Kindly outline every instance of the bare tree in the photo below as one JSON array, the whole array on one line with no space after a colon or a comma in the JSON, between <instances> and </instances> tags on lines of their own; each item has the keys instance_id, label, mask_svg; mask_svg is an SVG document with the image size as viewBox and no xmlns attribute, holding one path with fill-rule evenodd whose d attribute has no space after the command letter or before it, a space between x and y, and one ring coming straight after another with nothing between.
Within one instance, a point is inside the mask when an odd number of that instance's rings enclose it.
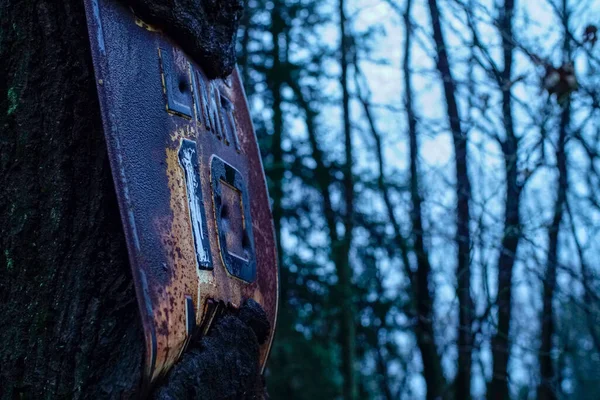
<instances>
[{"instance_id":1,"label":"bare tree","mask_svg":"<svg viewBox=\"0 0 600 400\"><path fill-rule=\"evenodd\" d=\"M355 370L355 342L356 332L354 316L355 317L352 284L352 267L350 263L350 256L354 226L354 181L352 168L353 162L353 153L350 114L350 96L348 86L348 74L350 45L347 32L347 21L345 11L345 0L339 0L340 52L343 122L343 129L345 161L342 168L344 173L343 186L345 212L343 220L344 232L342 239L332 250L338 261L336 263L341 295L341 302L340 306L341 320L342 367L344 378L344 399L353 400L357 398L357 386Z\"/></svg>"},{"instance_id":2,"label":"bare tree","mask_svg":"<svg viewBox=\"0 0 600 400\"><path fill-rule=\"evenodd\" d=\"M473 342L472 325L474 314L474 307L471 295L471 252L470 215L471 186L468 172L467 137L463 129L457 102L457 88L451 70L447 47L442 29L440 11L436 0L428 0L434 39L437 56L436 65L441 78L445 96L448 120L453 139L454 148L456 183L456 231L457 259L456 273L459 314L457 338L458 356L455 395L459 398L470 399Z\"/></svg>"},{"instance_id":3,"label":"bare tree","mask_svg":"<svg viewBox=\"0 0 600 400\"><path fill-rule=\"evenodd\" d=\"M502 40L504 66L501 71L494 64L490 66L497 84L502 92L502 118L504 129L504 138L499 140L504 158L505 170L505 194L504 229L497 266L498 271L496 304L498 309L498 325L496 333L492 340L492 355L493 359L492 378L488 393L488 399L509 399L508 376L508 363L510 355L510 342L509 338L512 315L512 292L513 270L516 258L518 246L521 238L520 209L521 184L518 180L518 146L519 140L516 135L512 109L512 76L515 41L513 33L513 17L516 3L512 0L506 0L500 14L499 29Z\"/></svg>"},{"instance_id":4,"label":"bare tree","mask_svg":"<svg viewBox=\"0 0 600 400\"><path fill-rule=\"evenodd\" d=\"M538 400L553 400L558 398L558 382L552 355L553 339L555 332L555 315L553 305L556 287L559 250L559 235L567 200L568 184L568 179L566 145L571 119L571 104L569 93L560 114L555 154L558 174L552 222L548 229L548 246L546 260L546 270L543 282L543 306L540 323L541 327L541 342L539 353L540 384L537 393ZM564 29L563 50L563 65L570 62L571 56L569 30L569 21L570 13L567 0L562 0L562 7L560 18Z\"/></svg>"}]
</instances>

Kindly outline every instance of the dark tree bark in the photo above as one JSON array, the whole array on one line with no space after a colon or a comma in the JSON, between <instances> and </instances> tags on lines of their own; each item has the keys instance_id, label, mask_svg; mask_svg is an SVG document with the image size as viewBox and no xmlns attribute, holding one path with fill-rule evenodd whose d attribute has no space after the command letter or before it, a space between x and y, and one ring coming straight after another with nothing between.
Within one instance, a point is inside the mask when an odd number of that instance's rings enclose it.
<instances>
[{"instance_id":1,"label":"dark tree bark","mask_svg":"<svg viewBox=\"0 0 600 400\"><path fill-rule=\"evenodd\" d=\"M84 9L82 0L5 0L0 6L0 122L2 131L0 143L0 207L1 245L0 270L0 399L24 398L134 398L140 395L144 340L101 123ZM256 352L264 327L259 314L242 309L237 316L227 316L185 358L202 359L226 351L227 356L212 359L213 370L198 374L204 379L198 384L168 379L162 389L193 390L172 398L190 398L199 393L214 393L204 398L245 398L259 398L262 387ZM205 392L214 380L228 378L228 392ZM225 334L222 326L236 330L235 338ZM224 363L236 359L234 369Z\"/></svg>"},{"instance_id":2,"label":"dark tree bark","mask_svg":"<svg viewBox=\"0 0 600 400\"><path fill-rule=\"evenodd\" d=\"M206 337L195 341L171 371L165 383L156 390L153 397L157 400L193 399L261 400L266 398L263 382L261 378L259 360L259 346L268 339L271 328L266 314L259 304L249 299L236 315L227 315L221 318Z\"/></svg>"},{"instance_id":3,"label":"dark tree bark","mask_svg":"<svg viewBox=\"0 0 600 400\"><path fill-rule=\"evenodd\" d=\"M0 124L2 128L0 176L0 217L2 250L0 293L0 393L3 398L99 397L132 397L139 387L143 338L126 250L102 129L91 61L83 1L8 1L1 5L0 70Z\"/></svg>"},{"instance_id":4,"label":"dark tree bark","mask_svg":"<svg viewBox=\"0 0 600 400\"><path fill-rule=\"evenodd\" d=\"M147 22L157 25L175 39L184 50L203 66L203 70L209 78L226 77L233 71L236 61L235 40L243 10L244 0L119 0L128 4Z\"/></svg>"}]
</instances>

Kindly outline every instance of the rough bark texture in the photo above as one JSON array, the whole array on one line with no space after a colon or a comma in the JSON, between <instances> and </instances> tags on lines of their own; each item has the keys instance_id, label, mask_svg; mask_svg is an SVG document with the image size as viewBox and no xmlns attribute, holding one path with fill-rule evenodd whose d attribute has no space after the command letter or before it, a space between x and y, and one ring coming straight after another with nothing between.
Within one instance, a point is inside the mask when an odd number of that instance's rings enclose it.
<instances>
[{"instance_id":1,"label":"rough bark texture","mask_svg":"<svg viewBox=\"0 0 600 400\"><path fill-rule=\"evenodd\" d=\"M266 314L256 302L250 299L237 316L229 315L222 318L211 331L209 335L201 340L193 343L181 360L173 369L164 385L155 392L154 398L158 400L189 399L228 399L232 400L243 399L265 399L264 388L260 373L259 356L259 345L265 342L269 335L270 327Z\"/></svg>"},{"instance_id":2,"label":"rough bark texture","mask_svg":"<svg viewBox=\"0 0 600 400\"><path fill-rule=\"evenodd\" d=\"M102 129L82 0L5 0L0 6L0 164L0 244L0 327L0 399L25 398L131 398L139 396L144 341ZM242 309L237 316L227 316L184 358L203 369L193 370L198 381L190 382L169 378L157 395L176 393L169 398L194 398L192 394L202 394L207 399L246 398L256 398L262 387L258 364L258 344L268 327L251 304L249 309ZM215 379L228 390L215 391Z\"/></svg>"},{"instance_id":3,"label":"rough bark texture","mask_svg":"<svg viewBox=\"0 0 600 400\"><path fill-rule=\"evenodd\" d=\"M236 35L242 15L244 2L239 0L121 0L131 6L137 14L147 22L159 27L174 38L190 56L203 66L204 71L209 78L226 77L233 71L236 61L236 54L235 49Z\"/></svg>"},{"instance_id":4,"label":"rough bark texture","mask_svg":"<svg viewBox=\"0 0 600 400\"><path fill-rule=\"evenodd\" d=\"M82 1L23 1L9 0L3 2L0 11L0 124L2 131L0 146L0 220L2 245L0 294L0 396L32 398L131 397L137 389L142 359L142 333L118 210L102 132Z\"/></svg>"}]
</instances>

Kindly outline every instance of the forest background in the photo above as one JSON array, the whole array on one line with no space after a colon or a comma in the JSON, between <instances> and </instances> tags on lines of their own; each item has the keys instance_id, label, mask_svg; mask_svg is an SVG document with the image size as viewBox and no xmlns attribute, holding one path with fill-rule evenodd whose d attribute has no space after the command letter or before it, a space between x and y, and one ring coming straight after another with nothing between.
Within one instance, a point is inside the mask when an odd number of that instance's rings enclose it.
<instances>
[{"instance_id":1,"label":"forest background","mask_svg":"<svg viewBox=\"0 0 600 400\"><path fill-rule=\"evenodd\" d=\"M277 335L266 374L270 393L274 399L600 399L600 205L600 46L596 46L600 4L591 0L248 0L239 35L239 67L246 89L266 169L279 248L281 295Z\"/></svg>"}]
</instances>

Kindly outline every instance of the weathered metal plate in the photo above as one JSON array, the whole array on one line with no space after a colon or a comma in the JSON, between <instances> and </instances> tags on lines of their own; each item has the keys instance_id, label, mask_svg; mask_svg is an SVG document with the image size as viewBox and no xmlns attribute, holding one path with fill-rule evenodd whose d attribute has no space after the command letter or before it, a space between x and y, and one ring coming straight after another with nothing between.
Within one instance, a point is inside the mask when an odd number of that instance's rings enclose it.
<instances>
[{"instance_id":1,"label":"weathered metal plate","mask_svg":"<svg viewBox=\"0 0 600 400\"><path fill-rule=\"evenodd\" d=\"M138 20L131 11L116 0L85 0L93 60L107 145L129 252L134 281L146 339L145 378L148 385L168 371L181 354L194 330L207 330L215 314L225 307L238 307L249 297L263 306L274 328L277 310L278 279L274 233L262 164L243 89L237 71L225 80L207 80L199 66L186 56L167 36ZM263 367L271 345L270 341L262 347L261 362Z\"/></svg>"}]
</instances>

